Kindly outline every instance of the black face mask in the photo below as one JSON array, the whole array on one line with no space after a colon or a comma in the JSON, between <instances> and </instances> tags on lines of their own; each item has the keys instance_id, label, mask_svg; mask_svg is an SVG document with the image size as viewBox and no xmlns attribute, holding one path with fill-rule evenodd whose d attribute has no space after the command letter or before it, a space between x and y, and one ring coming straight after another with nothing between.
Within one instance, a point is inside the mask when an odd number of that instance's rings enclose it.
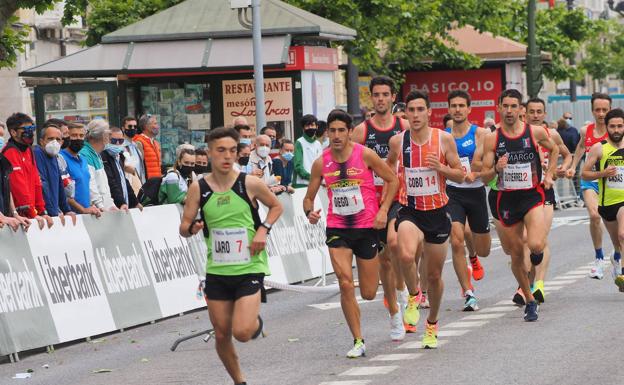
<instances>
[{"instance_id":1,"label":"black face mask","mask_svg":"<svg viewBox=\"0 0 624 385\"><path fill-rule=\"evenodd\" d=\"M304 131L305 135L311 138L314 138L316 134L317 129L307 129L305 130Z\"/></svg>"},{"instance_id":2,"label":"black face mask","mask_svg":"<svg viewBox=\"0 0 624 385\"><path fill-rule=\"evenodd\" d=\"M207 172L208 172L208 166L206 165L207 166L200 165L196 165L194 168L194 172L198 175L203 174Z\"/></svg>"},{"instance_id":3,"label":"black face mask","mask_svg":"<svg viewBox=\"0 0 624 385\"><path fill-rule=\"evenodd\" d=\"M82 139L71 139L70 138L68 147L71 150L75 153L77 153L83 148L84 144L84 140Z\"/></svg>"},{"instance_id":4,"label":"black face mask","mask_svg":"<svg viewBox=\"0 0 624 385\"><path fill-rule=\"evenodd\" d=\"M68 147L70 143L70 139L69 137L65 137L64 136L63 141L61 145L61 149L64 149Z\"/></svg>"},{"instance_id":5,"label":"black face mask","mask_svg":"<svg viewBox=\"0 0 624 385\"><path fill-rule=\"evenodd\" d=\"M246 157L240 157L238 161L239 165L244 166L246 166L248 164L249 160L249 156L244 156Z\"/></svg>"},{"instance_id":6,"label":"black face mask","mask_svg":"<svg viewBox=\"0 0 624 385\"><path fill-rule=\"evenodd\" d=\"M136 129L126 129L124 132L127 137L132 138L136 135L137 132Z\"/></svg>"},{"instance_id":7,"label":"black face mask","mask_svg":"<svg viewBox=\"0 0 624 385\"><path fill-rule=\"evenodd\" d=\"M178 167L178 170L181 176L186 179L190 178L192 172L194 168L195 167L182 165Z\"/></svg>"}]
</instances>

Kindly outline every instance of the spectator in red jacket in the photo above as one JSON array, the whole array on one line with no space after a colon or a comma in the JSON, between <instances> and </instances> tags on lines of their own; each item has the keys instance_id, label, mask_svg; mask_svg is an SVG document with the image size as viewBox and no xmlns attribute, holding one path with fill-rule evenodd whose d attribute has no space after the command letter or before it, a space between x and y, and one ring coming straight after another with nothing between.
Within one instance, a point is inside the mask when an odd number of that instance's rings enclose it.
<instances>
[{"instance_id":1,"label":"spectator in red jacket","mask_svg":"<svg viewBox=\"0 0 624 385\"><path fill-rule=\"evenodd\" d=\"M52 219L47 214L42 190L42 186L34 155L31 147L33 143L36 128L33 121L28 115L18 112L10 116L6 121L6 125L11 137L2 151L3 155L8 159L14 169L9 178L11 194L13 198L16 210L22 217L37 219L41 228L46 221L49 227L53 225Z\"/></svg>"}]
</instances>

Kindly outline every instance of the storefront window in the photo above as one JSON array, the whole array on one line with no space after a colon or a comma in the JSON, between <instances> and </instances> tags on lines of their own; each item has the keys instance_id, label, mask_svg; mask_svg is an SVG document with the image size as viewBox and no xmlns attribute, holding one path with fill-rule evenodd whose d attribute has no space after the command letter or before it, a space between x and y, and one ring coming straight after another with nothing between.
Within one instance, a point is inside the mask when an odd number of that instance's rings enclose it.
<instances>
[{"instance_id":1,"label":"storefront window","mask_svg":"<svg viewBox=\"0 0 624 385\"><path fill-rule=\"evenodd\" d=\"M210 83L177 83L169 82L140 86L142 111L154 115L158 120L160 127L160 133L157 139L161 142L163 164L172 165L175 160L175 149L179 144L190 143L197 148L206 147L205 138L206 133L211 127Z\"/></svg>"},{"instance_id":2,"label":"storefront window","mask_svg":"<svg viewBox=\"0 0 624 385\"><path fill-rule=\"evenodd\" d=\"M69 122L74 122L86 124L91 120L99 118L108 120L108 112L107 91L81 91L77 92L68 92L46 93L43 97L45 113L45 119L55 118L62 119Z\"/></svg>"}]
</instances>

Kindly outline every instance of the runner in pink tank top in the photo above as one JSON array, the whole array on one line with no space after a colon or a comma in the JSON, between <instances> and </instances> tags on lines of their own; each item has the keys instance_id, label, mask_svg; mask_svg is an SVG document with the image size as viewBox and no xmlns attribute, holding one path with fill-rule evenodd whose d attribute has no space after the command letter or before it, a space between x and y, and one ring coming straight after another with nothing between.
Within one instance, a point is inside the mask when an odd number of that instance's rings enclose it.
<instances>
[{"instance_id":1,"label":"runner in pink tank top","mask_svg":"<svg viewBox=\"0 0 624 385\"><path fill-rule=\"evenodd\" d=\"M323 176L326 182L329 204L327 219L327 228L372 228L379 209L376 194L373 172L363 160L363 151L365 147L354 142L351 155L346 162L340 163L334 160L331 149L323 150Z\"/></svg>"},{"instance_id":2,"label":"runner in pink tank top","mask_svg":"<svg viewBox=\"0 0 624 385\"><path fill-rule=\"evenodd\" d=\"M326 183L329 202L327 219L326 240L334 271L338 280L341 293L341 305L354 340L353 348L346 355L351 358L365 356L365 346L361 331L359 307L355 295L355 286L353 280L352 263L354 254L356 259L361 297L368 300L375 299L379 277L379 260L377 256L380 244L377 229L385 229L389 209L398 189L399 182L392 170L373 150L351 141L353 129L351 116L342 110L334 110L328 115L327 122L330 147L313 163L307 191L303 203L304 211L310 223L315 225L321 218L321 209L315 210L314 202L322 181ZM373 172L384 180L387 190L380 208L376 197Z\"/></svg>"}]
</instances>

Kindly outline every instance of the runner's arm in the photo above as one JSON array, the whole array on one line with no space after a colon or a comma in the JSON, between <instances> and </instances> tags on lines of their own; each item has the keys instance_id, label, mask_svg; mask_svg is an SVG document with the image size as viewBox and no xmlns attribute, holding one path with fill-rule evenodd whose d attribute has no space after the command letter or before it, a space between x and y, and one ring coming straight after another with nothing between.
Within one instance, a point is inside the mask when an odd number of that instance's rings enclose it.
<instances>
[{"instance_id":1,"label":"runner's arm","mask_svg":"<svg viewBox=\"0 0 624 385\"><path fill-rule=\"evenodd\" d=\"M314 206L314 201L322 182L322 176L323 158L319 156L314 162L312 166L311 173L310 181L303 202L303 206L304 212L309 219L312 214L313 217L316 212ZM319 219L315 217L316 221Z\"/></svg>"},{"instance_id":2,"label":"runner's arm","mask_svg":"<svg viewBox=\"0 0 624 385\"><path fill-rule=\"evenodd\" d=\"M481 176L482 165L483 157L483 145L485 138L489 131L484 128L478 127L475 136L476 141L475 146L476 146L471 166L471 169L475 179Z\"/></svg>"},{"instance_id":3,"label":"runner's arm","mask_svg":"<svg viewBox=\"0 0 624 385\"><path fill-rule=\"evenodd\" d=\"M363 158L367 165L380 177L384 180L384 196L380 208L380 210L388 211L399 188L399 183L398 179L388 164L381 159L375 152L365 147Z\"/></svg>"},{"instance_id":4,"label":"runner's arm","mask_svg":"<svg viewBox=\"0 0 624 385\"><path fill-rule=\"evenodd\" d=\"M366 127L366 123L362 122L354 128L354 129L351 136L351 140L356 143L363 144L365 143Z\"/></svg>"},{"instance_id":5,"label":"runner's arm","mask_svg":"<svg viewBox=\"0 0 624 385\"><path fill-rule=\"evenodd\" d=\"M442 164L436 165L435 169L447 178L456 183L463 183L465 179L465 174L459 158L455 141L451 134L444 132L442 136L442 144L445 152L444 155L447 163L446 165ZM432 159L430 153L426 160Z\"/></svg>"},{"instance_id":6,"label":"runner's arm","mask_svg":"<svg viewBox=\"0 0 624 385\"><path fill-rule=\"evenodd\" d=\"M580 139L575 150L573 157L573 161L568 173L568 177L573 177L579 164L582 157L585 151L585 140L587 127L585 126L580 129Z\"/></svg>"},{"instance_id":7,"label":"runner's arm","mask_svg":"<svg viewBox=\"0 0 624 385\"><path fill-rule=\"evenodd\" d=\"M265 221L271 225L277 222L283 211L282 205L275 194L273 193L262 179L256 178L246 178L245 181L248 191L253 199L257 200L269 209ZM264 228L265 232L267 229L262 226L257 230L259 231Z\"/></svg>"},{"instance_id":8,"label":"runner's arm","mask_svg":"<svg viewBox=\"0 0 624 385\"><path fill-rule=\"evenodd\" d=\"M495 178L496 174L495 165L494 146L496 139L496 132L492 133L488 133L485 137L483 144L483 155L481 177L482 181L487 184L488 183Z\"/></svg>"},{"instance_id":9,"label":"runner's arm","mask_svg":"<svg viewBox=\"0 0 624 385\"><path fill-rule=\"evenodd\" d=\"M184 237L189 237L197 233L202 230L205 224L201 221L196 221L197 214L199 210L200 192L198 181L194 181L189 187L183 213L179 230L180 235Z\"/></svg>"},{"instance_id":10,"label":"runner's arm","mask_svg":"<svg viewBox=\"0 0 624 385\"><path fill-rule=\"evenodd\" d=\"M604 177L611 176L607 174L609 168L603 170L597 171L593 170L595 164L601 159L602 155L602 143L597 143L592 146L590 150L587 154L587 157L582 170L581 177L584 180L590 181L598 179Z\"/></svg>"},{"instance_id":11,"label":"runner's arm","mask_svg":"<svg viewBox=\"0 0 624 385\"><path fill-rule=\"evenodd\" d=\"M549 153L549 159L552 159L554 161L549 162L548 169L546 170L546 174L545 178L548 177L552 180L555 174L557 166L557 161L559 154L559 149L552 139L548 135L545 128L541 126L533 126L532 124L531 128L535 139L541 147L545 148Z\"/></svg>"},{"instance_id":12,"label":"runner's arm","mask_svg":"<svg viewBox=\"0 0 624 385\"><path fill-rule=\"evenodd\" d=\"M567 147L563 141L559 133L555 130L551 130L551 137L553 141L557 146L559 150L559 153L563 159L561 166L557 166L557 171L558 177L560 173L568 169L572 163L573 159L572 155Z\"/></svg>"}]
</instances>

